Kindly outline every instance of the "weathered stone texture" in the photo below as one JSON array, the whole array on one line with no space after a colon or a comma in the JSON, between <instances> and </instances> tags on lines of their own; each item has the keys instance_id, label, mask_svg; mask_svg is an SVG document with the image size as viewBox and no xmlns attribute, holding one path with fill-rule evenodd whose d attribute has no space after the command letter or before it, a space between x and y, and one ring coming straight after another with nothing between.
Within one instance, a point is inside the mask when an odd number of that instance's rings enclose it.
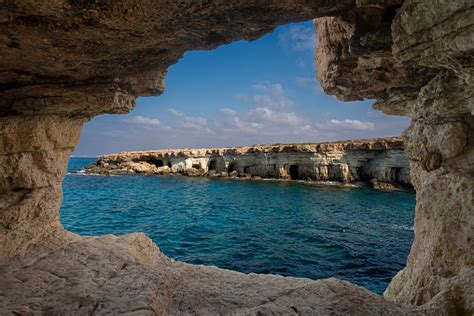
<instances>
[{"instance_id":1,"label":"weathered stone texture","mask_svg":"<svg viewBox=\"0 0 474 316\"><path fill-rule=\"evenodd\" d=\"M444 295L457 302L460 311L467 313L474 310L473 300L474 294L474 170L474 147L472 141L474 126L472 116L469 110L474 94L472 90L468 92L463 80L455 76L437 76L425 87L409 111L413 120L405 135L407 146L407 155L411 160L413 183L417 192L417 201L415 221L415 239L408 261L407 267L395 277L386 292L387 297L410 304L423 304L437 295ZM444 107L448 111L432 111ZM451 103L457 99L463 101Z\"/></svg>"},{"instance_id":2,"label":"weathered stone texture","mask_svg":"<svg viewBox=\"0 0 474 316\"><path fill-rule=\"evenodd\" d=\"M421 307L410 306L387 301L363 288L334 278L317 281L271 275L246 274L202 265L192 265L174 261L162 254L153 242L142 234L136 233L119 238L111 235L100 237L84 237L69 243L28 266L0 272L5 276L0 287L0 304L3 313L22 313L29 314L43 312L50 314L96 314L103 315L129 313L143 315L317 315L428 315L454 311L453 305L448 308L440 301Z\"/></svg>"},{"instance_id":3,"label":"weathered stone texture","mask_svg":"<svg viewBox=\"0 0 474 316\"><path fill-rule=\"evenodd\" d=\"M473 312L474 290L473 272L474 254L474 171L473 138L474 91L473 87L474 19L474 9L471 1L406 1L398 10L391 23L392 46L385 47L381 57L370 48L358 45L356 54L351 52L351 42L357 32L357 25L335 18L316 19L315 25L322 45L317 50L317 65L322 64L317 73L325 90L343 99L378 98L375 107L388 114L407 115L413 119L411 125L404 134L407 155L411 162L411 177L417 193L417 202L415 224L415 239L406 268L396 276L386 291L386 297L401 302L420 305L442 296L454 302L457 307L456 313L469 314ZM372 29L361 30L361 34L370 34ZM328 33L332 43L325 38Z\"/></svg>"},{"instance_id":4,"label":"weathered stone texture","mask_svg":"<svg viewBox=\"0 0 474 316\"><path fill-rule=\"evenodd\" d=\"M122 0L118 1L25 1L3 0L0 21L2 30L0 40L2 57L0 61L0 77L3 93L0 103L0 115L13 113L74 114L126 113L133 108L135 96L157 95L162 93L164 88L163 80L168 67L178 61L187 50L211 49L223 44L242 39L253 40L273 30L277 25L350 10L353 1L345 0L335 2L294 0L286 1L259 0L189 1Z\"/></svg>"},{"instance_id":5,"label":"weathered stone texture","mask_svg":"<svg viewBox=\"0 0 474 316\"><path fill-rule=\"evenodd\" d=\"M78 141L84 120L57 116L16 116L12 117L0 117L0 218L0 245L1 261L10 260L16 257L30 256L40 251L46 251L68 240L71 234L62 229L59 222L59 210L62 198L61 182L66 172L66 164Z\"/></svg>"}]
</instances>

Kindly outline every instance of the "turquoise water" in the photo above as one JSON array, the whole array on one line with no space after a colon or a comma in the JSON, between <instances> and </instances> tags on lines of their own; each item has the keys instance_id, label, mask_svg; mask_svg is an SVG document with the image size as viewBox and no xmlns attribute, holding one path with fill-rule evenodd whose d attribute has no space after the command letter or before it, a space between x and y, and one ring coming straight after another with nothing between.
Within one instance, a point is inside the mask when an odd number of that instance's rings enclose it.
<instances>
[{"instance_id":1,"label":"turquoise water","mask_svg":"<svg viewBox=\"0 0 474 316\"><path fill-rule=\"evenodd\" d=\"M344 188L272 181L247 181L200 178L129 175L109 177L80 175L73 173L95 159L85 158L72 158L69 165L69 174L63 181L64 197L61 213L61 221L65 228L82 235L123 234L139 231L144 232L154 240L165 254L175 259L191 263L211 265L243 272L268 273L315 279L334 277L351 281L381 294L393 276L404 267L413 237L412 229L415 203L415 195L407 192L383 192L365 188Z\"/></svg>"}]
</instances>

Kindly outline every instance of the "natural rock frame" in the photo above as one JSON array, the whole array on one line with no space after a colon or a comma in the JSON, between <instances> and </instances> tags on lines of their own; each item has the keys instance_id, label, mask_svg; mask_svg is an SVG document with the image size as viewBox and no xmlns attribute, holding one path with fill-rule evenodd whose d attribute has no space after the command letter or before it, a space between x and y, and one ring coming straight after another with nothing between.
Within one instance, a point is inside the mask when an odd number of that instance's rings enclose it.
<instances>
[{"instance_id":1,"label":"natural rock frame","mask_svg":"<svg viewBox=\"0 0 474 316\"><path fill-rule=\"evenodd\" d=\"M98 313L133 311L147 313L321 313L443 313L472 314L474 310L473 234L474 228L474 84L474 8L470 0L409 0L273 1L267 0L225 1L79 0L25 1L2 0L0 8L0 80L2 95L0 102L0 277L0 306L5 312ZM406 267L393 280L382 298L351 284L333 279L317 281L271 276L244 275L220 269L178 263L164 257L150 240L138 233L123 237L80 237L64 230L59 223L61 185L68 159L79 139L83 123L100 113L126 113L134 107L135 96L162 94L166 70L188 50L213 48L238 39L255 39L271 31L278 25L314 18L319 43L316 52L317 75L325 91L343 100L376 98L375 107L390 115L408 115L413 121L404 134L407 154L411 160L412 180L417 191L414 243Z\"/></svg>"}]
</instances>

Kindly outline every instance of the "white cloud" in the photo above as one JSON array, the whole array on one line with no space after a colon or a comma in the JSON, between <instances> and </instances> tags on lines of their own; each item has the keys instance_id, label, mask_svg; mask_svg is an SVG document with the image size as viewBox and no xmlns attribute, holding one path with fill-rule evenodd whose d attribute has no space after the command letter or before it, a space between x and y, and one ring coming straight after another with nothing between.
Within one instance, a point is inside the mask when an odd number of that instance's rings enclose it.
<instances>
[{"instance_id":1,"label":"white cloud","mask_svg":"<svg viewBox=\"0 0 474 316\"><path fill-rule=\"evenodd\" d=\"M358 120L353 120L349 119L341 120L332 119L331 121L330 119L328 126L336 127L359 130L364 131L371 131L375 130L375 124L371 122L362 121Z\"/></svg>"},{"instance_id":2,"label":"white cloud","mask_svg":"<svg viewBox=\"0 0 474 316\"><path fill-rule=\"evenodd\" d=\"M184 113L183 112L173 108L168 108L167 111L175 116L176 116L180 117L184 115Z\"/></svg>"},{"instance_id":3,"label":"white cloud","mask_svg":"<svg viewBox=\"0 0 474 316\"><path fill-rule=\"evenodd\" d=\"M131 116L133 117L123 119L124 122L132 124L142 125L153 126L157 126L161 124L160 120L158 119L146 117L138 115L136 116Z\"/></svg>"},{"instance_id":4,"label":"white cloud","mask_svg":"<svg viewBox=\"0 0 474 316\"><path fill-rule=\"evenodd\" d=\"M284 94L283 86L279 83L277 83L273 84L267 81L259 83L257 83L252 85L252 88L255 90L270 94L275 96L279 96Z\"/></svg>"},{"instance_id":5,"label":"white cloud","mask_svg":"<svg viewBox=\"0 0 474 316\"><path fill-rule=\"evenodd\" d=\"M252 117L259 122L275 124L278 124L294 126L300 125L305 123L306 121L305 119L292 112L274 111L267 107L258 107L249 112L249 116Z\"/></svg>"},{"instance_id":6,"label":"white cloud","mask_svg":"<svg viewBox=\"0 0 474 316\"><path fill-rule=\"evenodd\" d=\"M299 25L289 25L288 27L282 30L278 34L278 40L280 45L284 48L289 50L298 52L305 51L313 51L316 45L316 37L313 28Z\"/></svg>"},{"instance_id":7,"label":"white cloud","mask_svg":"<svg viewBox=\"0 0 474 316\"><path fill-rule=\"evenodd\" d=\"M285 95L285 91L280 83L271 83L267 81L252 85L253 90L257 91L258 94L251 95L243 94L237 94L236 97L239 101L250 102L256 107L266 107L280 109L288 108L294 106L294 101L289 98Z\"/></svg>"},{"instance_id":8,"label":"white cloud","mask_svg":"<svg viewBox=\"0 0 474 316\"><path fill-rule=\"evenodd\" d=\"M237 114L238 113L234 110L229 108L222 108L218 110L224 114L230 115L232 116Z\"/></svg>"},{"instance_id":9,"label":"white cloud","mask_svg":"<svg viewBox=\"0 0 474 316\"><path fill-rule=\"evenodd\" d=\"M275 143L315 142L346 139L367 138L377 136L381 132L376 130L380 120L367 116L367 120L350 118L340 119L334 118L331 113L318 113L317 117L302 111L295 102L286 96L285 87L279 83L273 83L265 81L252 85L253 94L237 95L240 103L246 103L250 106L223 107L216 110L214 115L204 116L187 116L184 112L171 108L167 110L175 118L165 124L160 124L158 119L136 116L126 120L130 123L149 125L159 125L158 129L168 136L158 140L153 133L149 133L144 136L136 126L130 126L126 136L118 138L118 143L127 137L135 137L139 134L148 140L152 149L154 142L160 142L162 147L203 146L228 146ZM310 87L316 83L316 79L309 77L296 77L295 82L300 85Z\"/></svg>"},{"instance_id":10,"label":"white cloud","mask_svg":"<svg viewBox=\"0 0 474 316\"><path fill-rule=\"evenodd\" d=\"M178 127L186 129L195 130L201 130L206 128L207 126L207 119L206 119L202 117L184 117L184 119L179 122L178 123Z\"/></svg>"}]
</instances>

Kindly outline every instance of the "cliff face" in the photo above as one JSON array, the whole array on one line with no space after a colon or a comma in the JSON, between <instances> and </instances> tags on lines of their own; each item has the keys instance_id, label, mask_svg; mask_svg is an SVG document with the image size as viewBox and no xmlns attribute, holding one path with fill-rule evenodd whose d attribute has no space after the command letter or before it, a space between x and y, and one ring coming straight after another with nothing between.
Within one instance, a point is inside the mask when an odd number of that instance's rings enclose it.
<instances>
[{"instance_id":1,"label":"cliff face","mask_svg":"<svg viewBox=\"0 0 474 316\"><path fill-rule=\"evenodd\" d=\"M89 165L86 172L103 174L128 173L164 174L175 173L193 176L201 175L214 176L236 176L249 178L254 177L299 180L354 182L369 182L377 187L400 186L410 186L409 169L409 162L405 156L402 138L386 138L388 139L311 144L273 145L260 145L247 147L227 148L212 148L184 149L130 152L101 156L95 164Z\"/></svg>"},{"instance_id":2,"label":"cliff face","mask_svg":"<svg viewBox=\"0 0 474 316\"><path fill-rule=\"evenodd\" d=\"M0 12L0 175L0 305L3 313L107 313L134 312L144 314L272 314L346 314L350 311L356 314L474 314L474 309L474 163L474 81L474 9L470 0L443 0L435 2L426 0L260 1L141 1L131 0L109 1L22 1L4 0ZM80 237L63 230L59 222L61 187L68 157L77 143L82 125L88 119L102 113L126 113L133 107L136 96L161 94L167 69L189 50L214 48L221 44L242 39L254 39L273 30L276 25L314 18L319 43L316 52L317 75L325 91L343 100L370 98L377 100L374 106L388 114L409 116L413 121L404 135L405 151L411 165L411 180L417 192L414 243L405 269L396 276L382 298L349 283L337 280L313 281L271 276L248 276L214 268L186 265L170 261L143 235L122 237Z\"/></svg>"}]
</instances>

